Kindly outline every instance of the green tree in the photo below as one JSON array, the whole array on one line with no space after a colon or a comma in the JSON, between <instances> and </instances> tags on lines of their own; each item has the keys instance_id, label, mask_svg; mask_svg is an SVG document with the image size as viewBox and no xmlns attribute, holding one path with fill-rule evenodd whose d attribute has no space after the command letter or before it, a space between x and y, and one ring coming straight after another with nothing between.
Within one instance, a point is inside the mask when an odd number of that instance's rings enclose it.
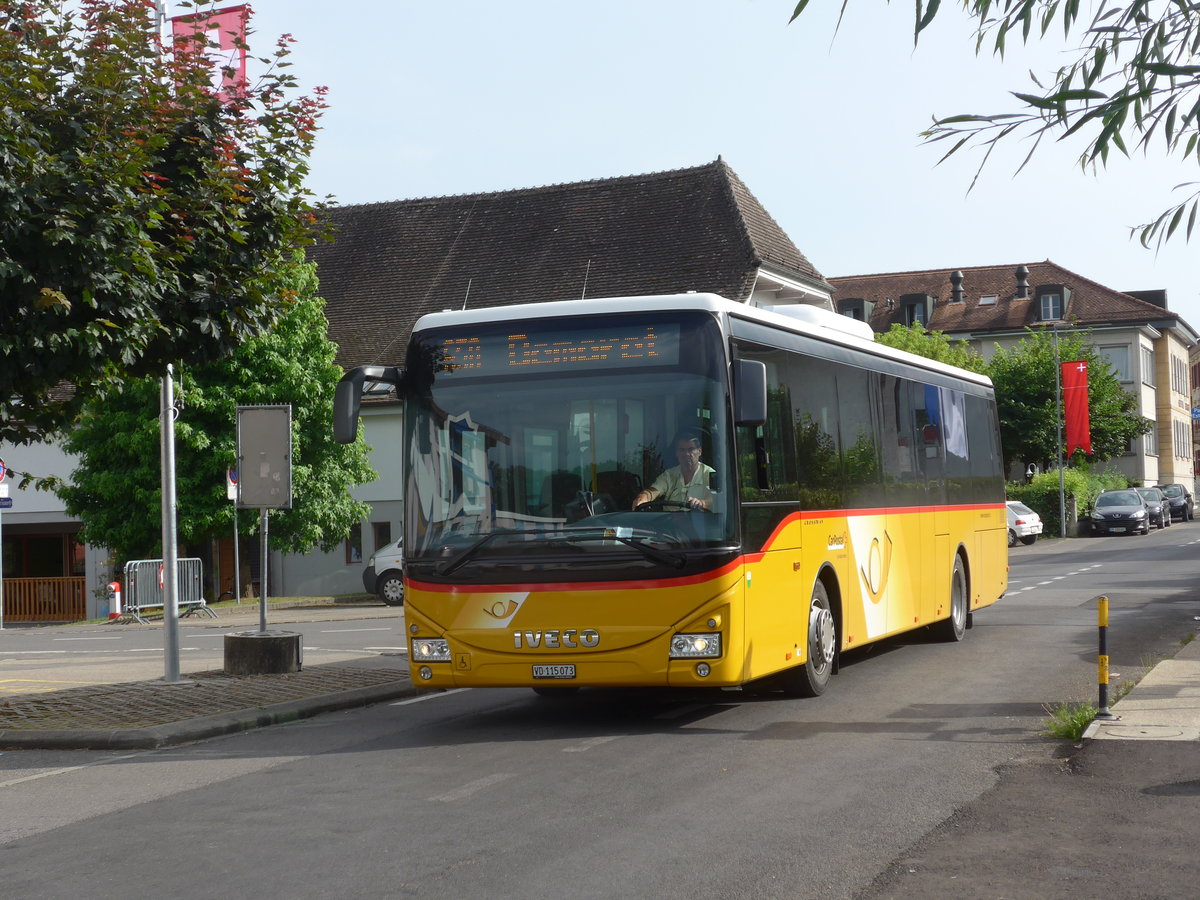
<instances>
[{"instance_id":1,"label":"green tree","mask_svg":"<svg viewBox=\"0 0 1200 900\"><path fill-rule=\"evenodd\" d=\"M1011 93L1020 104L1016 112L959 114L936 119L923 136L930 142L950 141L950 147L943 159L972 144L986 149L981 168L998 142L1011 136L1033 138L1027 161L1043 138L1079 136L1087 141L1078 161L1085 169L1104 164L1114 149L1127 156L1131 149L1147 150L1158 141L1166 155L1200 163L1200 67L1195 59L1200 42L1200 9L1194 3L1135 0L1082 4L1077 0L961 0L966 15L975 21L976 53L987 47L1002 58L1011 39L1044 39L1052 29L1077 46L1073 57L1048 78L1048 87L1031 72L1032 91ZM1190 238L1200 204L1200 181L1184 185L1185 199L1134 230L1145 246L1171 238L1186 217L1186 233ZM942 9L940 0L916 0L914 43ZM811 0L799 0L793 11L793 21L805 11Z\"/></svg>"},{"instance_id":2,"label":"green tree","mask_svg":"<svg viewBox=\"0 0 1200 900\"><path fill-rule=\"evenodd\" d=\"M953 341L942 331L926 331L920 323L907 326L896 323L891 326L889 331L876 336L876 342L975 372L985 372L986 364L981 355L964 340Z\"/></svg>"},{"instance_id":3,"label":"green tree","mask_svg":"<svg viewBox=\"0 0 1200 900\"><path fill-rule=\"evenodd\" d=\"M236 409L238 405L292 404L292 509L271 513L270 540L274 548L299 554L317 546L331 551L366 514L366 505L349 497L349 488L374 479L361 436L354 444L340 445L332 440L332 397L342 371L334 361L336 347L328 340L323 301L315 295L315 266L298 263L289 266L272 287L290 300L288 311L271 333L247 341L228 358L203 366L184 368L176 399L181 410L176 424L177 528L182 543L195 543L214 534L230 533L234 506L226 498L225 471L236 464ZM130 380L120 392L90 402L64 444L80 461L70 484L57 488L69 512L82 520L81 540L112 548L120 559L153 558L160 555L159 378ZM257 516L242 514L238 526L247 533L257 528Z\"/></svg>"},{"instance_id":4,"label":"green tree","mask_svg":"<svg viewBox=\"0 0 1200 900\"><path fill-rule=\"evenodd\" d=\"M1011 348L997 350L986 369L995 387L1000 423L1002 450L1007 468L1016 462L1038 464L1043 470L1057 463L1058 455L1065 447L1059 443L1059 416L1056 384L1054 336L1047 330L1027 329L1027 336ZM1088 396L1092 453L1090 460L1103 461L1121 455L1130 441L1147 433L1153 424L1139 415L1136 398L1122 389L1106 360L1094 347L1087 332L1069 330L1058 335L1058 356L1060 361L1086 360L1088 364ZM1086 457L1078 450L1072 462L1081 463Z\"/></svg>"},{"instance_id":5,"label":"green tree","mask_svg":"<svg viewBox=\"0 0 1200 900\"><path fill-rule=\"evenodd\" d=\"M202 42L188 39L163 48L153 27L154 4L141 0L10 0L0 6L0 305L6 318L0 336L0 441L29 442L68 426L86 402L117 387L126 378L162 373L167 362L202 364L225 356L243 341L270 329L285 307L270 289L269 272L311 238L313 208L303 187L323 100L323 88L310 97L292 97L295 81L287 70L290 38L279 40L264 77L225 104L214 95Z\"/></svg>"}]
</instances>

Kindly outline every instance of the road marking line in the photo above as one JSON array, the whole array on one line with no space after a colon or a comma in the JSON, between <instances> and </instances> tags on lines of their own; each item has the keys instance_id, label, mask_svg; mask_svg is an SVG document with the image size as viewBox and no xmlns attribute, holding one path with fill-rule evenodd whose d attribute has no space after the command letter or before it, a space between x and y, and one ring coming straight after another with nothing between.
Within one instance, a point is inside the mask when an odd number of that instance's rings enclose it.
<instances>
[{"instance_id":1,"label":"road marking line","mask_svg":"<svg viewBox=\"0 0 1200 900\"><path fill-rule=\"evenodd\" d=\"M145 750L143 752L112 757L75 766L61 768L23 777L0 782L0 789L32 781L68 773L100 765L145 755Z\"/></svg>"},{"instance_id":2,"label":"road marking line","mask_svg":"<svg viewBox=\"0 0 1200 900\"><path fill-rule=\"evenodd\" d=\"M321 633L346 633L355 632L378 631L389 631L394 630L390 627L374 627L370 628L340 629L323 630Z\"/></svg>"},{"instance_id":3,"label":"road marking line","mask_svg":"<svg viewBox=\"0 0 1200 900\"><path fill-rule=\"evenodd\" d=\"M388 705L395 706L402 706L446 696L466 691L469 689L462 688L460 689L454 689L432 693L392 703Z\"/></svg>"},{"instance_id":4,"label":"road marking line","mask_svg":"<svg viewBox=\"0 0 1200 900\"><path fill-rule=\"evenodd\" d=\"M57 638L51 639L56 642L79 641L108 641L121 640L123 636L105 636L101 637L84 637L62 638Z\"/></svg>"},{"instance_id":5,"label":"road marking line","mask_svg":"<svg viewBox=\"0 0 1200 900\"><path fill-rule=\"evenodd\" d=\"M565 747L562 752L584 752L602 744L616 740L619 736L604 736L592 738L581 742L576 745Z\"/></svg>"},{"instance_id":6,"label":"road marking line","mask_svg":"<svg viewBox=\"0 0 1200 900\"><path fill-rule=\"evenodd\" d=\"M515 777L515 773L496 773L468 783L455 790L443 794L428 798L430 802L454 802L471 796L479 791Z\"/></svg>"}]
</instances>

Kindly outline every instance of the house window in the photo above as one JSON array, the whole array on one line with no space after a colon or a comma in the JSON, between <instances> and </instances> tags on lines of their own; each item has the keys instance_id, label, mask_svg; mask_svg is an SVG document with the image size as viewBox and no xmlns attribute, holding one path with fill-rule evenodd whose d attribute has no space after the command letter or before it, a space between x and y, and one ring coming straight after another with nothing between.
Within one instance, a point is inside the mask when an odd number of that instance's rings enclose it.
<instances>
[{"instance_id":1,"label":"house window","mask_svg":"<svg viewBox=\"0 0 1200 900\"><path fill-rule=\"evenodd\" d=\"M923 326L926 324L926 316L925 305L922 303L911 303L906 308L906 324L910 326L919 324Z\"/></svg>"},{"instance_id":2,"label":"house window","mask_svg":"<svg viewBox=\"0 0 1200 900\"><path fill-rule=\"evenodd\" d=\"M1157 456L1159 451L1158 444L1156 427L1152 427L1150 431L1144 436L1144 445L1146 454L1149 455Z\"/></svg>"},{"instance_id":3,"label":"house window","mask_svg":"<svg viewBox=\"0 0 1200 900\"><path fill-rule=\"evenodd\" d=\"M873 311L874 303L866 301L861 298L848 298L838 302L838 310L840 314L856 320L869 322Z\"/></svg>"},{"instance_id":4,"label":"house window","mask_svg":"<svg viewBox=\"0 0 1200 900\"><path fill-rule=\"evenodd\" d=\"M1152 386L1156 386L1155 365L1154 351L1150 348L1144 346L1140 348L1141 354L1141 361L1142 371L1141 376L1143 383Z\"/></svg>"},{"instance_id":5,"label":"house window","mask_svg":"<svg viewBox=\"0 0 1200 900\"><path fill-rule=\"evenodd\" d=\"M356 523L351 526L349 534L345 542L345 561L349 564L360 563L363 561L362 550L362 527L361 523Z\"/></svg>"},{"instance_id":6,"label":"house window","mask_svg":"<svg viewBox=\"0 0 1200 900\"><path fill-rule=\"evenodd\" d=\"M1054 293L1047 293L1040 296L1040 317L1042 321L1057 321L1062 319L1062 308L1061 295Z\"/></svg>"},{"instance_id":7,"label":"house window","mask_svg":"<svg viewBox=\"0 0 1200 900\"><path fill-rule=\"evenodd\" d=\"M979 305L995 305L998 299L998 295L984 295L979 298Z\"/></svg>"},{"instance_id":8,"label":"house window","mask_svg":"<svg viewBox=\"0 0 1200 900\"><path fill-rule=\"evenodd\" d=\"M1175 457L1191 459L1192 454L1190 428L1188 423L1181 421L1173 421L1174 441L1174 447L1173 454Z\"/></svg>"},{"instance_id":9,"label":"house window","mask_svg":"<svg viewBox=\"0 0 1200 900\"><path fill-rule=\"evenodd\" d=\"M388 546L391 542L391 522L376 522L372 523L373 539L373 547L376 552Z\"/></svg>"},{"instance_id":10,"label":"house window","mask_svg":"<svg viewBox=\"0 0 1200 900\"><path fill-rule=\"evenodd\" d=\"M1129 369L1129 347L1124 345L1102 346L1098 348L1101 356L1105 357L1115 377L1122 382L1127 382L1131 381Z\"/></svg>"},{"instance_id":11,"label":"house window","mask_svg":"<svg viewBox=\"0 0 1200 900\"><path fill-rule=\"evenodd\" d=\"M1188 371L1186 362L1179 357L1171 356L1171 384L1172 390L1176 393L1185 394L1189 394L1188 378Z\"/></svg>"}]
</instances>

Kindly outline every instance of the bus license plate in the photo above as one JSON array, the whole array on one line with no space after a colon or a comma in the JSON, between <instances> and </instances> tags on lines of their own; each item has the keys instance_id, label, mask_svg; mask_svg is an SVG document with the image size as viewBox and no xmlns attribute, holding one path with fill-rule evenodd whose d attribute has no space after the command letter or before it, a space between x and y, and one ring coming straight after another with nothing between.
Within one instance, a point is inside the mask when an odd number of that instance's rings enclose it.
<instances>
[{"instance_id":1,"label":"bus license plate","mask_svg":"<svg viewBox=\"0 0 1200 900\"><path fill-rule=\"evenodd\" d=\"M532 668L532 676L536 679L574 679L576 676L575 665L534 665Z\"/></svg>"}]
</instances>

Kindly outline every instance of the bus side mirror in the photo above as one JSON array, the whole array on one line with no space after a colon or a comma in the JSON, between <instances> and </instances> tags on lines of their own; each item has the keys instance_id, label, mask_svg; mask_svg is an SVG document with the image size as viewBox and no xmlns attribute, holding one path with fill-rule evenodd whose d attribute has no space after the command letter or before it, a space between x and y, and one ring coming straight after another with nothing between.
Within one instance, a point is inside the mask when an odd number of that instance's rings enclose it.
<instances>
[{"instance_id":1,"label":"bus side mirror","mask_svg":"<svg viewBox=\"0 0 1200 900\"><path fill-rule=\"evenodd\" d=\"M394 367L371 366L352 369L346 372L336 387L333 408L333 430L335 442L346 444L353 443L357 436L360 407L365 385L370 381L369 391L379 385L399 386L403 379L402 371Z\"/></svg>"},{"instance_id":2,"label":"bus side mirror","mask_svg":"<svg viewBox=\"0 0 1200 900\"><path fill-rule=\"evenodd\" d=\"M734 408L735 424L739 426L759 426L765 424L767 416L767 388L766 367L763 362L751 360L735 360L734 379Z\"/></svg>"}]
</instances>

